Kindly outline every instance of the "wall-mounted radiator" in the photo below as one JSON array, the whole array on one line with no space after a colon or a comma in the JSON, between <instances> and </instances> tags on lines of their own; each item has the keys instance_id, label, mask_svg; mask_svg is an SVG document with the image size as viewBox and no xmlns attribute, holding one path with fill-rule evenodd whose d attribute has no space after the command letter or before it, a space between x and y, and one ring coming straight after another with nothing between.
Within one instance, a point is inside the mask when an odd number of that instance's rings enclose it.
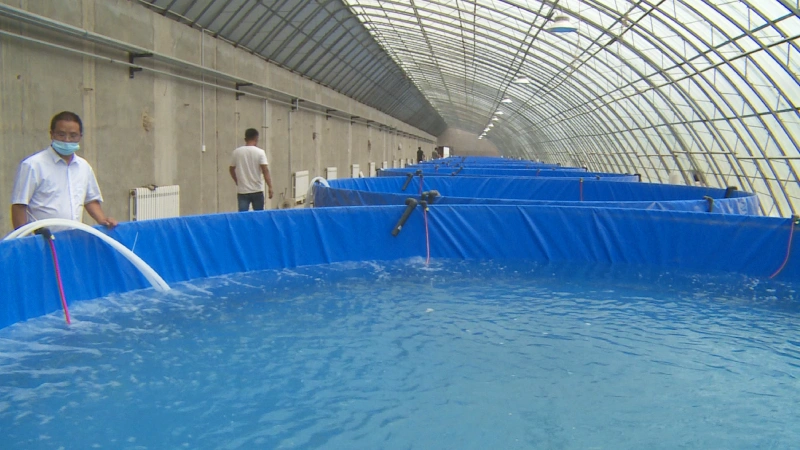
<instances>
[{"instance_id":1,"label":"wall-mounted radiator","mask_svg":"<svg viewBox=\"0 0 800 450\"><path fill-rule=\"evenodd\" d=\"M177 184L170 186L158 186L134 188L130 190L129 207L131 221L137 221L162 218L175 217L180 216L180 188Z\"/></svg>"},{"instance_id":2,"label":"wall-mounted radiator","mask_svg":"<svg viewBox=\"0 0 800 450\"><path fill-rule=\"evenodd\" d=\"M351 167L351 177L353 178L357 178L359 175L360 169L360 165L358 164L352 164Z\"/></svg>"},{"instance_id":3,"label":"wall-mounted radiator","mask_svg":"<svg viewBox=\"0 0 800 450\"><path fill-rule=\"evenodd\" d=\"M369 166L369 171L368 176L370 177L374 177L377 175L376 170L376 163L374 162L369 162L368 168Z\"/></svg>"},{"instance_id":4,"label":"wall-mounted radiator","mask_svg":"<svg viewBox=\"0 0 800 450\"><path fill-rule=\"evenodd\" d=\"M326 170L326 177L324 177L328 180L332 180L337 179L337 173L338 171L336 167L327 167Z\"/></svg>"},{"instance_id":5,"label":"wall-mounted radiator","mask_svg":"<svg viewBox=\"0 0 800 450\"><path fill-rule=\"evenodd\" d=\"M306 169L305 171L298 171L293 174L293 192L292 196L296 204L297 203L302 203L305 199L308 191L309 185L309 173Z\"/></svg>"}]
</instances>

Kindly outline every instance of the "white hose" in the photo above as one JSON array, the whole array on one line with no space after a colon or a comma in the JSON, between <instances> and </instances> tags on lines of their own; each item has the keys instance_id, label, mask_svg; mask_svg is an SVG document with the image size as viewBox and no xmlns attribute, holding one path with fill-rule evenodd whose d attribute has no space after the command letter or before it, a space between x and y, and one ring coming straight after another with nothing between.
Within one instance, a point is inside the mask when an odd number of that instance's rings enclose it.
<instances>
[{"instance_id":1,"label":"white hose","mask_svg":"<svg viewBox=\"0 0 800 450\"><path fill-rule=\"evenodd\" d=\"M313 207L313 187L315 182L319 182L326 187L330 187L328 181L322 177L318 176L310 180L308 189L306 197L306 207Z\"/></svg>"},{"instance_id":2,"label":"white hose","mask_svg":"<svg viewBox=\"0 0 800 450\"><path fill-rule=\"evenodd\" d=\"M26 236L41 228L52 226L64 227L84 231L99 238L115 249L127 259L135 266L157 291L164 292L171 290L169 285L144 261L117 241L91 227L80 222L64 219L52 218L37 221L27 224L15 230L7 235L3 240L9 240Z\"/></svg>"}]
</instances>

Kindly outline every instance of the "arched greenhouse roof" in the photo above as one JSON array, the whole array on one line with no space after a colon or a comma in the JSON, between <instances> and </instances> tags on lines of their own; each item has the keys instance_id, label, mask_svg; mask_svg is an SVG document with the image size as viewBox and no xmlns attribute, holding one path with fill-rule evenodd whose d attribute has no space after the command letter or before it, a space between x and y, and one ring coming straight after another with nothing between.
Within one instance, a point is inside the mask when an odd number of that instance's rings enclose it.
<instances>
[{"instance_id":1,"label":"arched greenhouse roof","mask_svg":"<svg viewBox=\"0 0 800 450\"><path fill-rule=\"evenodd\" d=\"M588 167L595 171L640 173L646 181L665 182L675 173L689 183L695 176L711 186L735 186L760 194L764 215L800 214L800 84L800 10L797 0L558 0L554 1L492 0L140 0L157 11L208 31L432 134L439 135L449 128L461 129L493 142L506 156Z\"/></svg>"}]
</instances>

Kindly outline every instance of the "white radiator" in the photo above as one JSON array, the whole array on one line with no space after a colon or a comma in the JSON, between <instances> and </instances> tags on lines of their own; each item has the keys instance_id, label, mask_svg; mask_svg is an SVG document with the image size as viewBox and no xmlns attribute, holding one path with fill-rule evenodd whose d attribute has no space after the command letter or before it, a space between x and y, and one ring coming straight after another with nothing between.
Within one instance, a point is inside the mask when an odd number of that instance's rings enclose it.
<instances>
[{"instance_id":1,"label":"white radiator","mask_svg":"<svg viewBox=\"0 0 800 450\"><path fill-rule=\"evenodd\" d=\"M170 186L161 186L134 188L130 190L130 197L129 201L130 209L130 221L138 221L161 218L176 217L180 215L180 188L177 184Z\"/></svg>"},{"instance_id":2,"label":"white radiator","mask_svg":"<svg viewBox=\"0 0 800 450\"><path fill-rule=\"evenodd\" d=\"M374 162L369 162L369 172L368 176L370 177L374 177L377 175L376 172L376 163Z\"/></svg>"},{"instance_id":3,"label":"white radiator","mask_svg":"<svg viewBox=\"0 0 800 450\"><path fill-rule=\"evenodd\" d=\"M302 203L305 199L308 191L309 185L309 173L306 169L305 171L298 171L293 174L293 198L296 203Z\"/></svg>"},{"instance_id":4,"label":"white radiator","mask_svg":"<svg viewBox=\"0 0 800 450\"><path fill-rule=\"evenodd\" d=\"M326 170L326 177L324 177L328 180L332 180L337 179L337 168L335 167L327 167Z\"/></svg>"},{"instance_id":5,"label":"white radiator","mask_svg":"<svg viewBox=\"0 0 800 450\"><path fill-rule=\"evenodd\" d=\"M388 161L383 161L381 165L381 168L385 169L388 168Z\"/></svg>"},{"instance_id":6,"label":"white radiator","mask_svg":"<svg viewBox=\"0 0 800 450\"><path fill-rule=\"evenodd\" d=\"M360 165L358 164L352 164L351 167L351 177L353 178L357 178L359 175L360 169Z\"/></svg>"}]
</instances>

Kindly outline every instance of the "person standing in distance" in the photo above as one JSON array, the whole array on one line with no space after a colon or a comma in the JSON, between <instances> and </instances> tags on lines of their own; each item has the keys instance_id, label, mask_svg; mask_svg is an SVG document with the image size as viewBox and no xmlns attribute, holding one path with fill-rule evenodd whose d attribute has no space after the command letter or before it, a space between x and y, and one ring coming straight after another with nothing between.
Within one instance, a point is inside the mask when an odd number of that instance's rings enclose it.
<instances>
[{"instance_id":1,"label":"person standing in distance","mask_svg":"<svg viewBox=\"0 0 800 450\"><path fill-rule=\"evenodd\" d=\"M16 230L29 222L51 218L57 218L81 221L84 208L96 222L109 228L116 226L118 222L113 218L105 215L101 206L102 198L94 172L86 160L75 154L79 149L83 131L81 119L76 113L65 111L53 116L50 125L51 146L20 161L12 190L11 213L13 226Z\"/></svg>"},{"instance_id":2,"label":"person standing in distance","mask_svg":"<svg viewBox=\"0 0 800 450\"><path fill-rule=\"evenodd\" d=\"M417 162L419 163L423 161L424 159L424 153L420 146L419 148L418 146L417 157Z\"/></svg>"},{"instance_id":3,"label":"person standing in distance","mask_svg":"<svg viewBox=\"0 0 800 450\"><path fill-rule=\"evenodd\" d=\"M265 151L257 146L259 137L257 129L250 128L245 131L245 145L233 150L229 172L237 187L238 212L248 211L251 204L254 210L263 210L265 205L264 190L264 180L267 184L269 198L273 199L273 189Z\"/></svg>"}]
</instances>

